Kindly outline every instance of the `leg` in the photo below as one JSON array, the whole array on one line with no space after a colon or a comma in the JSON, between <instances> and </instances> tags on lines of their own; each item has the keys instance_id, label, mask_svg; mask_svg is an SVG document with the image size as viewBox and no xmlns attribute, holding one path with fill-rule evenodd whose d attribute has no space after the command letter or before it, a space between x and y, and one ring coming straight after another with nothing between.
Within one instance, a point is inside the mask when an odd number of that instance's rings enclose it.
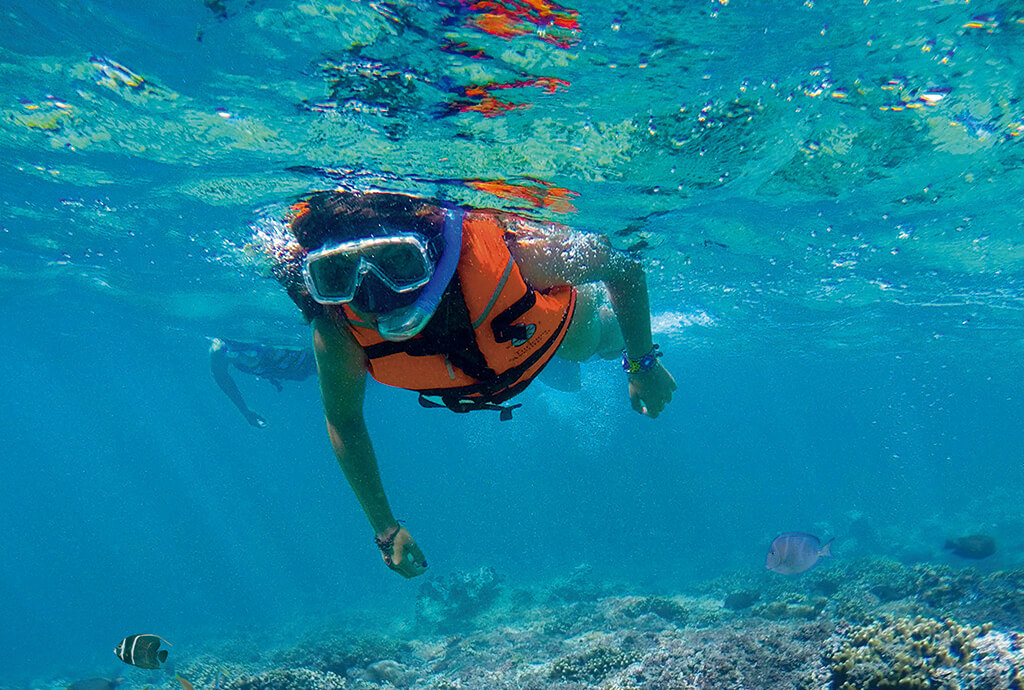
<instances>
[{"instance_id":1,"label":"leg","mask_svg":"<svg viewBox=\"0 0 1024 690\"><path fill-rule=\"evenodd\" d=\"M607 303L607 292L603 286L596 284L584 284L577 289L577 300L574 316L564 339L556 353L559 357L572 361L584 361L597 354L606 359L618 357L623 347L622 335L613 311Z\"/></svg>"}]
</instances>

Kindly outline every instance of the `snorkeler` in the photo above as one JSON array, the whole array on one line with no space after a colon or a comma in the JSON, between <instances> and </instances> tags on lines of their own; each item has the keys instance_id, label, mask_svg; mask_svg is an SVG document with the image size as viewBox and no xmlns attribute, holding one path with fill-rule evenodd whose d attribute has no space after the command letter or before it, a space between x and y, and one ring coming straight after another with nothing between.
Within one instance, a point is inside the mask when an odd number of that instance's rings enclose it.
<instances>
[{"instance_id":1,"label":"snorkeler","mask_svg":"<svg viewBox=\"0 0 1024 690\"><path fill-rule=\"evenodd\" d=\"M262 428L267 426L266 420L259 414L249 409L236 384L229 374L229 364L239 371L267 380L276 387L278 391L282 390L281 380L304 380L316 374L315 360L311 350L307 348L274 347L269 345L214 338L211 339L210 354L211 371L217 384L252 426Z\"/></svg>"},{"instance_id":2,"label":"snorkeler","mask_svg":"<svg viewBox=\"0 0 1024 690\"><path fill-rule=\"evenodd\" d=\"M417 391L424 407L446 407L454 411L495 410L506 420L515 406L504 404L527 386L555 354L574 362L619 351L633 409L656 418L671 399L676 383L660 361L661 351L652 341L647 287L641 264L611 248L603 238L553 224L545 224L495 210L469 209L402 194L329 191L309 194L293 207L288 226L295 241L276 256L275 272L313 327L314 347L329 436L338 461L374 531L386 566L408 578L423 573L427 565L422 551L394 517L385 494L363 412L366 374L385 384Z\"/></svg>"}]
</instances>

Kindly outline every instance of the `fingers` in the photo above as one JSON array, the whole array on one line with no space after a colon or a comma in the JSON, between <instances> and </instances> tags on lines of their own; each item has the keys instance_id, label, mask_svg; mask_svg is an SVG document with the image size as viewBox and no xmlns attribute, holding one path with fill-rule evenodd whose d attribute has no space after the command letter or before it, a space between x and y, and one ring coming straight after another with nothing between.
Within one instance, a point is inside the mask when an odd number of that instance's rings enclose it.
<instances>
[{"instance_id":1,"label":"fingers","mask_svg":"<svg viewBox=\"0 0 1024 690\"><path fill-rule=\"evenodd\" d=\"M658 396L651 400L646 400L647 405L645 414L651 418L655 418L658 417L672 399L671 390L664 392L664 395Z\"/></svg>"},{"instance_id":2,"label":"fingers","mask_svg":"<svg viewBox=\"0 0 1024 690\"><path fill-rule=\"evenodd\" d=\"M421 550L404 529L397 535L390 554L383 554L384 561L389 568L408 578L416 577L426 571L427 564Z\"/></svg>"},{"instance_id":3,"label":"fingers","mask_svg":"<svg viewBox=\"0 0 1024 690\"><path fill-rule=\"evenodd\" d=\"M663 369L654 369L649 372L644 372L642 379L640 376L632 377L629 384L629 394L632 408L638 412L653 419L658 417L672 399L672 393L677 387L674 380L668 372Z\"/></svg>"},{"instance_id":4,"label":"fingers","mask_svg":"<svg viewBox=\"0 0 1024 690\"><path fill-rule=\"evenodd\" d=\"M427 566L426 561L421 551L415 543L411 542L406 548L405 557L402 562L401 574L407 578L411 578L420 575L425 571Z\"/></svg>"},{"instance_id":5,"label":"fingers","mask_svg":"<svg viewBox=\"0 0 1024 690\"><path fill-rule=\"evenodd\" d=\"M675 390L674 382L671 388L667 388L660 392L661 394L654 397L654 400L647 400L648 412L648 416L655 419L665 408L672 399L672 391Z\"/></svg>"},{"instance_id":6,"label":"fingers","mask_svg":"<svg viewBox=\"0 0 1024 690\"><path fill-rule=\"evenodd\" d=\"M640 391L634 382L630 382L629 387L629 395L632 408L637 412L645 415L646 411Z\"/></svg>"}]
</instances>

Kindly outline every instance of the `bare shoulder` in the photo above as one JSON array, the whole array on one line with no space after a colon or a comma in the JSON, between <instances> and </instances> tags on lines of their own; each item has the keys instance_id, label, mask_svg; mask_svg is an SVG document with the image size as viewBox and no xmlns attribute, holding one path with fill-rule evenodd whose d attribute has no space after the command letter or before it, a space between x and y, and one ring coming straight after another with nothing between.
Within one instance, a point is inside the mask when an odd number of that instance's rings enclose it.
<instances>
[{"instance_id":1,"label":"bare shoulder","mask_svg":"<svg viewBox=\"0 0 1024 690\"><path fill-rule=\"evenodd\" d=\"M312 323L314 352L322 377L325 370L332 375L363 376L366 372L365 353L348 330L325 315L314 319Z\"/></svg>"},{"instance_id":2,"label":"bare shoulder","mask_svg":"<svg viewBox=\"0 0 1024 690\"><path fill-rule=\"evenodd\" d=\"M335 425L361 419L367 373L365 353L345 327L340 326L328 317L318 317L312 321L313 329L314 351L317 364L317 370L325 411L330 422Z\"/></svg>"},{"instance_id":3,"label":"bare shoulder","mask_svg":"<svg viewBox=\"0 0 1024 690\"><path fill-rule=\"evenodd\" d=\"M506 242L525 280L536 289L543 289L589 282L595 279L594 270L608 261L611 248L607 238L600 234L552 222L536 221L515 216L511 216L502 223L506 230Z\"/></svg>"}]
</instances>

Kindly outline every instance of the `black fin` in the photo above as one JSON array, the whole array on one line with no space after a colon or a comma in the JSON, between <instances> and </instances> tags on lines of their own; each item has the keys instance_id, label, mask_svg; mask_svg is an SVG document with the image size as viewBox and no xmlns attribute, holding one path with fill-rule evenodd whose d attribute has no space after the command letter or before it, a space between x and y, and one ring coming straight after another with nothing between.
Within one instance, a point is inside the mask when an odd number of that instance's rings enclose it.
<instances>
[{"instance_id":1,"label":"black fin","mask_svg":"<svg viewBox=\"0 0 1024 690\"><path fill-rule=\"evenodd\" d=\"M160 650L156 655L160 662L165 662L168 656L168 651L166 650Z\"/></svg>"}]
</instances>

